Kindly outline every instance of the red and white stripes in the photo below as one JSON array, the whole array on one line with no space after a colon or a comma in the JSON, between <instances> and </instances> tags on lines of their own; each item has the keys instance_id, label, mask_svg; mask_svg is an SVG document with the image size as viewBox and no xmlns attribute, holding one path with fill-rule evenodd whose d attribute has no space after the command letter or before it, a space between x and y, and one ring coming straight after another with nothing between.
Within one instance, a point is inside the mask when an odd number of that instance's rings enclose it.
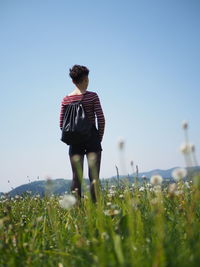
<instances>
[{"instance_id":1,"label":"red and white stripes","mask_svg":"<svg viewBox=\"0 0 200 267\"><path fill-rule=\"evenodd\" d=\"M101 140L102 140L104 132L105 126L105 120L103 112L99 98L96 92L86 91L82 102L87 116L90 121L95 125L96 125L96 119L97 117L97 122L99 135ZM83 95L81 94L82 95L77 95L65 96L62 101L61 103L60 122L60 129L62 130L63 119L65 111L66 106L72 102L75 101L79 101L82 99Z\"/></svg>"}]
</instances>

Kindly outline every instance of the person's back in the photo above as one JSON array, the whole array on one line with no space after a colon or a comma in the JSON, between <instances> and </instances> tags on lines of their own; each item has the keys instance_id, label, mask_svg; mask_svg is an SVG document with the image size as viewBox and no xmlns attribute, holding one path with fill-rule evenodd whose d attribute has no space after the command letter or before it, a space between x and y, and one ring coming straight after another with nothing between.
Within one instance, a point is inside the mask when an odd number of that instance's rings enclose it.
<instances>
[{"instance_id":1,"label":"person's back","mask_svg":"<svg viewBox=\"0 0 200 267\"><path fill-rule=\"evenodd\" d=\"M69 74L73 82L76 86L73 92L64 97L61 104L60 121L60 129L62 130L63 121L65 110L68 105L74 101L78 101L82 99L82 102L86 115L93 125L92 129L91 138L86 142L82 143L78 145L69 145L69 155L72 168L73 177L71 189L72 191L76 190L80 200L81 198L81 184L83 176L83 169L84 155L86 154L88 162L91 196L93 201L96 202L96 197L95 188L99 182L99 177L101 158L101 154L102 148L101 143L103 138L105 125L105 120L98 95L94 92L86 91L88 86L89 81L88 77L89 71L85 66L74 65ZM96 118L97 120L98 131L96 125Z\"/></svg>"},{"instance_id":2,"label":"person's back","mask_svg":"<svg viewBox=\"0 0 200 267\"><path fill-rule=\"evenodd\" d=\"M74 92L64 97L62 101L62 107L60 117L60 128L62 129L63 118L65 111L66 106L71 103L75 101L80 101L83 97L83 101L82 101L84 109L88 118L92 123L92 124L96 126L96 119L97 117L97 122L99 137L102 142L102 140L104 132L104 128L105 122L104 116L97 93L89 91L87 91L83 94L75 94Z\"/></svg>"}]
</instances>

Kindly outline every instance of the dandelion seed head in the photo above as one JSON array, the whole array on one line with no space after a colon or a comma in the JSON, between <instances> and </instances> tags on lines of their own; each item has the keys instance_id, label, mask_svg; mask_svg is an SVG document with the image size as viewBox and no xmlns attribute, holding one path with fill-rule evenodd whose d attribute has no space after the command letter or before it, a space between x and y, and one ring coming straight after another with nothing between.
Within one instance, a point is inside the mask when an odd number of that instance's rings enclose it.
<instances>
[{"instance_id":1,"label":"dandelion seed head","mask_svg":"<svg viewBox=\"0 0 200 267\"><path fill-rule=\"evenodd\" d=\"M162 184L163 179L161 175L152 175L150 179L150 183L153 185L157 185Z\"/></svg>"},{"instance_id":2,"label":"dandelion seed head","mask_svg":"<svg viewBox=\"0 0 200 267\"><path fill-rule=\"evenodd\" d=\"M176 183L172 183L170 184L169 184L168 188L168 192L172 194L173 193L174 193L177 187Z\"/></svg>"},{"instance_id":3,"label":"dandelion seed head","mask_svg":"<svg viewBox=\"0 0 200 267\"><path fill-rule=\"evenodd\" d=\"M72 195L64 195L60 201L59 199L59 204L61 208L66 209L68 209L72 207L76 202L76 198Z\"/></svg>"},{"instance_id":4,"label":"dandelion seed head","mask_svg":"<svg viewBox=\"0 0 200 267\"><path fill-rule=\"evenodd\" d=\"M189 154L191 151L191 146L188 144L184 143L180 146L180 150L182 154Z\"/></svg>"},{"instance_id":5,"label":"dandelion seed head","mask_svg":"<svg viewBox=\"0 0 200 267\"><path fill-rule=\"evenodd\" d=\"M172 171L172 176L174 179L174 180L178 181L184 178L184 176L185 178L187 174L187 170L184 168L177 168Z\"/></svg>"}]
</instances>

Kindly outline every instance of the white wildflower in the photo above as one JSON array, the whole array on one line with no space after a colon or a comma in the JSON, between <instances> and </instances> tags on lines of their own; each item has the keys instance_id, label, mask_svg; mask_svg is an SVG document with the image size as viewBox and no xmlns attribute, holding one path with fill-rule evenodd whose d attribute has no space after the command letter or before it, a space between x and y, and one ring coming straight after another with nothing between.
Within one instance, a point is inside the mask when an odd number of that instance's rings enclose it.
<instances>
[{"instance_id":1,"label":"white wildflower","mask_svg":"<svg viewBox=\"0 0 200 267\"><path fill-rule=\"evenodd\" d=\"M108 240L109 238L109 236L107 232L102 232L101 234L101 238L105 240Z\"/></svg>"},{"instance_id":2,"label":"white wildflower","mask_svg":"<svg viewBox=\"0 0 200 267\"><path fill-rule=\"evenodd\" d=\"M159 185L155 185L153 189L154 192L156 193L160 193L161 191L161 186Z\"/></svg>"},{"instance_id":3,"label":"white wildflower","mask_svg":"<svg viewBox=\"0 0 200 267\"><path fill-rule=\"evenodd\" d=\"M43 216L39 216L41 217L37 217L36 220L37 222L41 222L43 220Z\"/></svg>"},{"instance_id":4,"label":"white wildflower","mask_svg":"<svg viewBox=\"0 0 200 267\"><path fill-rule=\"evenodd\" d=\"M109 210L105 210L104 213L106 216L110 216L117 215L121 212L120 211L115 209L116 210L111 210L113 209Z\"/></svg>"},{"instance_id":5,"label":"white wildflower","mask_svg":"<svg viewBox=\"0 0 200 267\"><path fill-rule=\"evenodd\" d=\"M114 196L116 192L115 191L110 189L109 192L110 195Z\"/></svg>"},{"instance_id":6,"label":"white wildflower","mask_svg":"<svg viewBox=\"0 0 200 267\"><path fill-rule=\"evenodd\" d=\"M152 177L151 175L150 181L152 185L155 185L162 184L163 179L161 175L153 175Z\"/></svg>"},{"instance_id":7,"label":"white wildflower","mask_svg":"<svg viewBox=\"0 0 200 267\"><path fill-rule=\"evenodd\" d=\"M76 202L76 198L72 195L64 195L62 199L60 200L59 201L60 207L66 209L68 209L72 207Z\"/></svg>"},{"instance_id":8,"label":"white wildflower","mask_svg":"<svg viewBox=\"0 0 200 267\"><path fill-rule=\"evenodd\" d=\"M144 187L141 187L140 186L139 191L143 191L142 192L146 189Z\"/></svg>"},{"instance_id":9,"label":"white wildflower","mask_svg":"<svg viewBox=\"0 0 200 267\"><path fill-rule=\"evenodd\" d=\"M190 188L190 186L188 182L186 180L185 185L187 188Z\"/></svg>"},{"instance_id":10,"label":"white wildflower","mask_svg":"<svg viewBox=\"0 0 200 267\"><path fill-rule=\"evenodd\" d=\"M112 208L113 210L118 208L118 205L112 204L111 206L111 210Z\"/></svg>"},{"instance_id":11,"label":"white wildflower","mask_svg":"<svg viewBox=\"0 0 200 267\"><path fill-rule=\"evenodd\" d=\"M178 181L184 178L184 176L185 178L187 174L187 170L184 168L177 168L172 171L172 176L174 179L174 180Z\"/></svg>"}]
</instances>

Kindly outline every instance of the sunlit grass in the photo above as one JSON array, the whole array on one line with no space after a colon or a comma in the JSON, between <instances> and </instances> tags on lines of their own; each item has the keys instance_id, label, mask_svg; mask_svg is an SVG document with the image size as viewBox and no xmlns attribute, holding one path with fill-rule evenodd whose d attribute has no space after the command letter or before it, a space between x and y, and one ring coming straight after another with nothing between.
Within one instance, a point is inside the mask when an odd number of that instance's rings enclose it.
<instances>
[{"instance_id":1,"label":"sunlit grass","mask_svg":"<svg viewBox=\"0 0 200 267\"><path fill-rule=\"evenodd\" d=\"M106 266L199 266L200 258L200 188L191 182L186 183L181 180L171 189L157 185L152 185L145 183L141 186L128 186L107 188L102 191L99 201L95 205L91 200L87 191L81 203L77 202L67 209L60 206L61 197L55 196L47 196L43 198L36 196L17 197L10 199L3 197L0 202L0 264L10 266Z\"/></svg>"},{"instance_id":2,"label":"sunlit grass","mask_svg":"<svg viewBox=\"0 0 200 267\"><path fill-rule=\"evenodd\" d=\"M83 184L84 196L79 202L74 190L71 195L59 196L52 195L52 184L49 178L47 182L45 198L38 195L32 196L28 191L27 195L11 197L3 195L0 200L0 266L96 266L137 266L146 267L150 266L157 267L163 266L186 267L200 266L200 174L196 173L190 169L178 168L171 173L175 183L167 184L163 182L163 178L159 175L152 175L149 183L146 177L142 177L142 184L138 180L138 167L136 164L136 175L134 184L130 184L127 178L120 181L117 165L117 185L106 184L98 190L98 200L95 204L91 199L87 186ZM187 167L198 165L195 153L195 146L189 143L188 132L188 123L184 122L182 126L185 136L185 142L181 147ZM121 141L118 148L122 151L125 143ZM130 165L134 170L134 164L132 160ZM100 184L95 181L94 185Z\"/></svg>"}]
</instances>

